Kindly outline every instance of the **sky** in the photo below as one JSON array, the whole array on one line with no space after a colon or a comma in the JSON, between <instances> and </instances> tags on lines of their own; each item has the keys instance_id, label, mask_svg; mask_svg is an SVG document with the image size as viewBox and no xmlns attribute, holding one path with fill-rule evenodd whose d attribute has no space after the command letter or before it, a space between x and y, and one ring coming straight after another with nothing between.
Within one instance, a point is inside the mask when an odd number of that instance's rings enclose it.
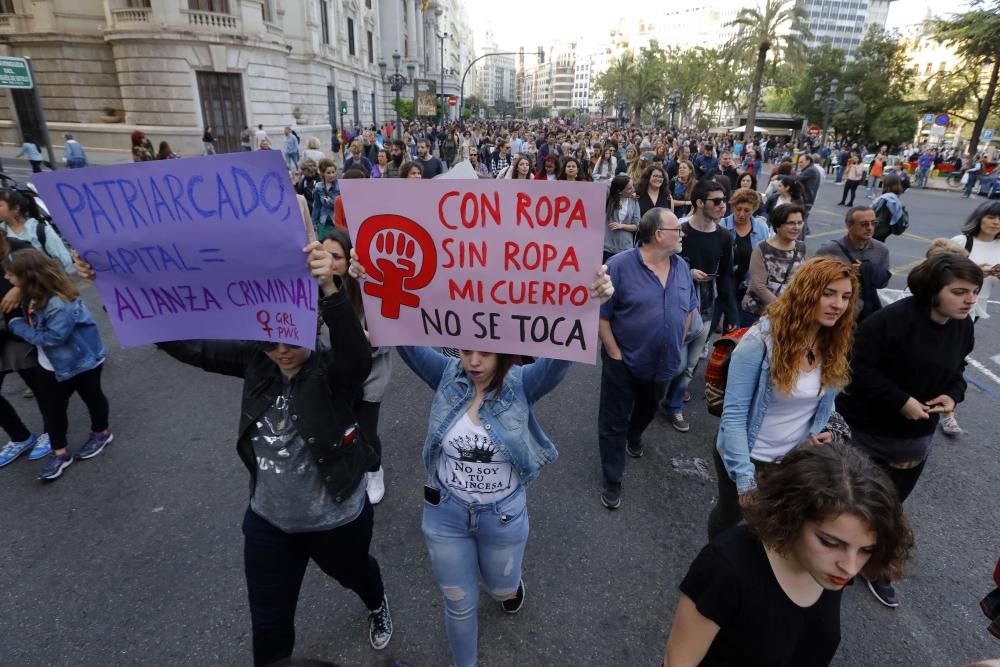
<instances>
[{"instance_id":1,"label":"sky","mask_svg":"<svg viewBox=\"0 0 1000 667\"><path fill-rule=\"evenodd\" d=\"M600 38L616 20L608 17L608 7L627 7L630 18L651 15L664 5L662 0L624 0L618 3L590 0L506 0L499 11L497 4L488 0L469 0L465 5L478 47L488 29L492 30L499 47L515 51L522 45L526 51L536 50L539 45L551 45L556 39L567 40L580 36ZM899 28L923 19L929 6L939 13L958 12L968 3L963 0L951 3L928 0L897 0L890 5L887 28Z\"/></svg>"}]
</instances>

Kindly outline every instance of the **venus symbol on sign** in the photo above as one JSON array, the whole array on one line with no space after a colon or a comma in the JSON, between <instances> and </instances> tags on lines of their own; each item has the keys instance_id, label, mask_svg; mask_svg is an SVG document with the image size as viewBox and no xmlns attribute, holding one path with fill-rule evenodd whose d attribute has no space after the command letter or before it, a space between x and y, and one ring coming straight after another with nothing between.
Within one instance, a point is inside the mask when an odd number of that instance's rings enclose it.
<instances>
[{"instance_id":1,"label":"venus symbol on sign","mask_svg":"<svg viewBox=\"0 0 1000 667\"><path fill-rule=\"evenodd\" d=\"M427 286L435 274L437 265L435 244L429 233L416 222L403 216L392 214L379 214L366 219L359 229L355 247L359 260L366 270L369 278L364 285L364 292L381 300L381 315L388 319L399 319L401 306L415 308L419 306L420 298L414 292Z\"/></svg>"}]
</instances>

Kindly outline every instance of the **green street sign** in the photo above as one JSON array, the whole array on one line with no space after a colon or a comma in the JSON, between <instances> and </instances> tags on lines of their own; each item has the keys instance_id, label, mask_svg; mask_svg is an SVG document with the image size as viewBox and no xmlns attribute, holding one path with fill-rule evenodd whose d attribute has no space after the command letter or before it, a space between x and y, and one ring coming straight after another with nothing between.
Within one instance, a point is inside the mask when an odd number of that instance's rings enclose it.
<instances>
[{"instance_id":1,"label":"green street sign","mask_svg":"<svg viewBox=\"0 0 1000 667\"><path fill-rule=\"evenodd\" d=\"M0 88L32 89L34 85L32 79L27 60L22 58L8 57L0 57Z\"/></svg>"}]
</instances>

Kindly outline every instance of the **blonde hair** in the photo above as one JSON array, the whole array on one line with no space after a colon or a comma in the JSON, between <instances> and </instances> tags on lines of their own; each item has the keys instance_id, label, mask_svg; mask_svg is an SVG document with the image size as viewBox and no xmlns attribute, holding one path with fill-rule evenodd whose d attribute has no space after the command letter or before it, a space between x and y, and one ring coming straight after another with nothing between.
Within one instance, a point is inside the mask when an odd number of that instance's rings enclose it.
<instances>
[{"instance_id":1,"label":"blonde hair","mask_svg":"<svg viewBox=\"0 0 1000 667\"><path fill-rule=\"evenodd\" d=\"M926 253L925 258L929 258L937 255L946 254L955 254L964 257L968 257L969 253L964 247L946 238L935 238L931 243Z\"/></svg>"}]
</instances>

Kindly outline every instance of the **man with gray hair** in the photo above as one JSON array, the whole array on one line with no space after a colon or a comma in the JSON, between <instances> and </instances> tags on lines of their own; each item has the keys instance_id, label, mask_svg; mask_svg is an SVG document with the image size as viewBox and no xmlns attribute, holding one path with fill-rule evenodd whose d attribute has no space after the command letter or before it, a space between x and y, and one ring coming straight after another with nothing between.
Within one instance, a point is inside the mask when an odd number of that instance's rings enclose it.
<instances>
[{"instance_id":1,"label":"man with gray hair","mask_svg":"<svg viewBox=\"0 0 1000 667\"><path fill-rule=\"evenodd\" d=\"M679 256L683 232L676 216L666 208L651 208L640 218L637 234L639 247L619 253L607 260L608 272L617 288L611 299L601 306L599 326L602 366L598 421L599 446L604 483L600 501L610 511L621 506L621 490L626 454L636 459L643 455L642 435L655 416L657 403L670 381L681 369L681 348L698 306L698 298L687 262Z\"/></svg>"},{"instance_id":2,"label":"man with gray hair","mask_svg":"<svg viewBox=\"0 0 1000 667\"><path fill-rule=\"evenodd\" d=\"M857 206L849 209L845 215L846 235L841 238L826 241L816 250L816 255L833 256L852 266L860 282L860 297L858 301L857 321L859 322L881 307L877 291L887 285L891 277L889 257L889 250L886 244L873 238L876 225L876 214L870 206Z\"/></svg>"}]
</instances>

